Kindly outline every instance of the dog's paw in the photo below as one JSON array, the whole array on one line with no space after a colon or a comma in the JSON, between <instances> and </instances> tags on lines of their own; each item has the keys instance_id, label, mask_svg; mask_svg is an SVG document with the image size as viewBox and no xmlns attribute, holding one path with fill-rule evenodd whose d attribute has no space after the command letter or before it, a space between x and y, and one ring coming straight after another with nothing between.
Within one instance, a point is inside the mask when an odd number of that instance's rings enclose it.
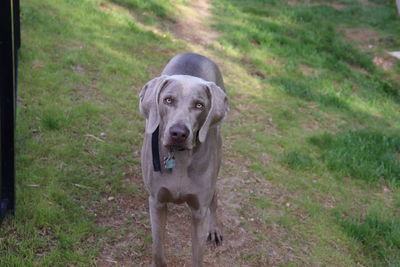
<instances>
[{"instance_id":1,"label":"dog's paw","mask_svg":"<svg viewBox=\"0 0 400 267\"><path fill-rule=\"evenodd\" d=\"M222 245L223 238L221 230L219 228L215 228L209 231L207 241L216 246Z\"/></svg>"}]
</instances>

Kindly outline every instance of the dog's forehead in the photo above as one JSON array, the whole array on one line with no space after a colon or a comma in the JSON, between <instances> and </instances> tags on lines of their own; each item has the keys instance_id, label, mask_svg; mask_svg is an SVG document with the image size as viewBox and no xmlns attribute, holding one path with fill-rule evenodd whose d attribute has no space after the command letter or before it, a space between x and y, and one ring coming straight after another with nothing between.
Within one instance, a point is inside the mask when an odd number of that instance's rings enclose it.
<instances>
[{"instance_id":1,"label":"dog's forehead","mask_svg":"<svg viewBox=\"0 0 400 267\"><path fill-rule=\"evenodd\" d=\"M204 89L205 87L206 81L200 78L198 78L193 76L183 75L173 75L175 76L171 76L172 84L175 90L179 90L183 97L189 97L187 96L198 97L203 95L207 95Z\"/></svg>"}]
</instances>

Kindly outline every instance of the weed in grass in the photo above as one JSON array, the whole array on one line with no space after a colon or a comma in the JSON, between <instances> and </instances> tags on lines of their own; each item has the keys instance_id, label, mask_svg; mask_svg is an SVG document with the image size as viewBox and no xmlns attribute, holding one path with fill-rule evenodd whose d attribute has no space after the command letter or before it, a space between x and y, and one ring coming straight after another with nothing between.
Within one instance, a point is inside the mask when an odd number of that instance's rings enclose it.
<instances>
[{"instance_id":1,"label":"weed in grass","mask_svg":"<svg viewBox=\"0 0 400 267\"><path fill-rule=\"evenodd\" d=\"M308 169L312 167L314 163L314 160L309 156L299 151L295 150L286 153L283 155L282 162L292 168L297 169Z\"/></svg>"},{"instance_id":2,"label":"weed in grass","mask_svg":"<svg viewBox=\"0 0 400 267\"><path fill-rule=\"evenodd\" d=\"M50 115L45 115L42 120L43 125L48 129L53 130L57 130L61 127L60 126L57 119L56 119Z\"/></svg>"},{"instance_id":3,"label":"weed in grass","mask_svg":"<svg viewBox=\"0 0 400 267\"><path fill-rule=\"evenodd\" d=\"M43 126L47 129L50 130L58 130L62 128L67 121L62 111L55 107L50 107L46 109L45 109L43 113L41 121Z\"/></svg>"},{"instance_id":4,"label":"weed in grass","mask_svg":"<svg viewBox=\"0 0 400 267\"><path fill-rule=\"evenodd\" d=\"M319 136L315 136L310 138L311 143L318 146L322 151L322 157L329 168L341 176L349 176L368 181L376 181L380 179L384 179L396 183L400 183L400 165L397 156L400 146L400 135L396 134L391 134L365 129L366 130L344 132L335 136L326 134Z\"/></svg>"}]
</instances>

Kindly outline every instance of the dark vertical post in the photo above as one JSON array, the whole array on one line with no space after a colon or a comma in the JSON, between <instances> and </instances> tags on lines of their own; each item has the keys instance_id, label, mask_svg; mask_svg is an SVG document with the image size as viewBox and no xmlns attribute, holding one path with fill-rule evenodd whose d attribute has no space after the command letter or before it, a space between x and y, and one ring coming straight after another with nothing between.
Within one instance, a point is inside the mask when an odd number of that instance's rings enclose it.
<instances>
[{"instance_id":1,"label":"dark vertical post","mask_svg":"<svg viewBox=\"0 0 400 267\"><path fill-rule=\"evenodd\" d=\"M15 111L16 101L17 73L17 50L19 46L20 39L19 26L19 0L1 0L0 3L0 219L5 216L7 212L14 212L15 204Z\"/></svg>"}]
</instances>

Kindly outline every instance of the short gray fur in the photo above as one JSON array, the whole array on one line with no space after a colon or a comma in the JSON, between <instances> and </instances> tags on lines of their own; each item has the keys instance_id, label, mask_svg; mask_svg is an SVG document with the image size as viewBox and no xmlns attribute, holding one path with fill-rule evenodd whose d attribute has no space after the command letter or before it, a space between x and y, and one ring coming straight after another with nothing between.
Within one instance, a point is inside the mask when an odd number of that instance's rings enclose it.
<instances>
[{"instance_id":1,"label":"short gray fur","mask_svg":"<svg viewBox=\"0 0 400 267\"><path fill-rule=\"evenodd\" d=\"M149 81L142 89L140 95L140 111L146 118L146 131L142 149L141 160L144 183L149 195L149 202L153 244L152 246L153 266L166 266L163 244L165 237L165 229L167 214L167 203L187 204L192 212L192 266L202 266L204 245L207 238L216 245L222 244L222 233L218 226L216 211L217 205L216 181L221 163L222 141L220 134L220 125L228 110L227 99L224 89L222 76L216 64L206 57L191 52L178 55L171 59L164 69L161 76ZM161 157L168 155L170 147L174 147L175 166L171 169L161 168L161 172L155 172L152 163L151 134L159 126L159 149ZM187 135L179 139L179 147L171 135L176 135L171 129L187 129Z\"/></svg>"},{"instance_id":2,"label":"short gray fur","mask_svg":"<svg viewBox=\"0 0 400 267\"><path fill-rule=\"evenodd\" d=\"M224 90L224 84L222 76L218 67L215 63L206 57L198 54L192 53L184 53L174 56L168 63L163 70L162 75L177 75L177 74L194 76L208 81L214 82L218 86Z\"/></svg>"}]
</instances>

